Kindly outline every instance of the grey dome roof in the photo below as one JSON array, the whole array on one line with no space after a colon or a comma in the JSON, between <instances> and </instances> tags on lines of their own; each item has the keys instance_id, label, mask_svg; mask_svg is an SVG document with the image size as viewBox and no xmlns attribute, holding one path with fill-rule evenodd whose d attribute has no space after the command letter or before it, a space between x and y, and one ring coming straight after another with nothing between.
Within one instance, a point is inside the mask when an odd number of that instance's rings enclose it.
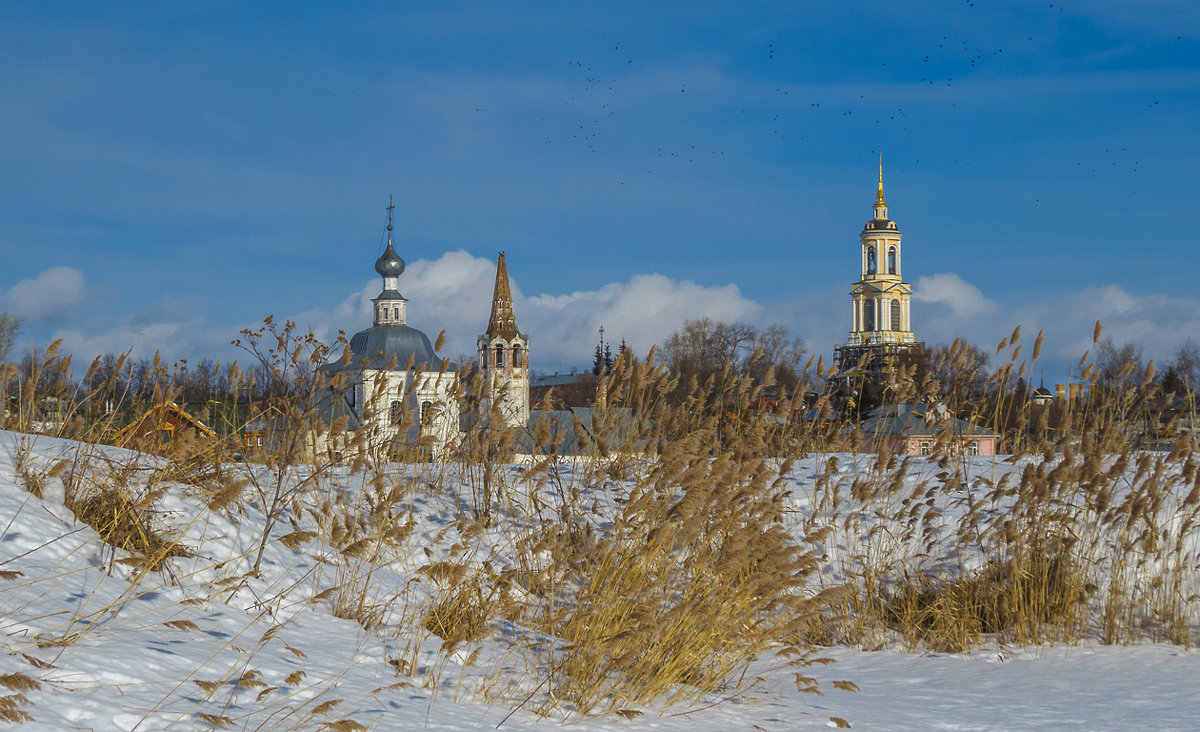
<instances>
[{"instance_id":1,"label":"grey dome roof","mask_svg":"<svg viewBox=\"0 0 1200 732\"><path fill-rule=\"evenodd\" d=\"M413 366L424 365L426 370L440 368L440 362L426 334L406 325L377 325L357 333L350 339L350 368L358 368L365 362L367 368L382 369L391 368L401 370L407 367L411 358Z\"/></svg>"},{"instance_id":2,"label":"grey dome roof","mask_svg":"<svg viewBox=\"0 0 1200 732\"><path fill-rule=\"evenodd\" d=\"M404 260L398 255L389 240L389 242L384 252L377 260L375 264L375 269L377 273L384 277L397 277L402 274L405 268Z\"/></svg>"}]
</instances>

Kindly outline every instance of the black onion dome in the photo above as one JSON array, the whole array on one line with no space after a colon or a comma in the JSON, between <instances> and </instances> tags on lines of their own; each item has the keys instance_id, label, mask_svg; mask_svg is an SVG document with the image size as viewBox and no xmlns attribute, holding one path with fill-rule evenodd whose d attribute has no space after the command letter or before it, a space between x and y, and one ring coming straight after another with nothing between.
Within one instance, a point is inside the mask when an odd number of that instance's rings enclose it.
<instances>
[{"instance_id":1,"label":"black onion dome","mask_svg":"<svg viewBox=\"0 0 1200 732\"><path fill-rule=\"evenodd\" d=\"M377 260L375 264L375 269L377 273L384 277L397 277L402 274L405 268L405 262L396 252L390 242L389 242L385 251Z\"/></svg>"}]
</instances>

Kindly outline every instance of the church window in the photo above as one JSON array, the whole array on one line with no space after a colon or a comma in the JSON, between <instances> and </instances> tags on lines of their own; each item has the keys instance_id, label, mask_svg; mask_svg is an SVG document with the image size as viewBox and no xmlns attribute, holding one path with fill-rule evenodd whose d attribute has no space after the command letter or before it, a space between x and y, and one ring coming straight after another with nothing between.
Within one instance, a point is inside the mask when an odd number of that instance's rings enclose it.
<instances>
[{"instance_id":1,"label":"church window","mask_svg":"<svg viewBox=\"0 0 1200 732\"><path fill-rule=\"evenodd\" d=\"M420 406L420 422L423 427L431 426L434 414L433 404L429 401L423 401Z\"/></svg>"},{"instance_id":2,"label":"church window","mask_svg":"<svg viewBox=\"0 0 1200 732\"><path fill-rule=\"evenodd\" d=\"M895 246L890 246L888 252L888 256L887 265L889 274L897 274L897 250Z\"/></svg>"},{"instance_id":3,"label":"church window","mask_svg":"<svg viewBox=\"0 0 1200 732\"><path fill-rule=\"evenodd\" d=\"M399 317L399 307L394 307L393 310L393 319L398 322L400 318Z\"/></svg>"},{"instance_id":4,"label":"church window","mask_svg":"<svg viewBox=\"0 0 1200 732\"><path fill-rule=\"evenodd\" d=\"M495 348L495 365L498 367L504 367L504 351L502 345L497 345Z\"/></svg>"},{"instance_id":5,"label":"church window","mask_svg":"<svg viewBox=\"0 0 1200 732\"><path fill-rule=\"evenodd\" d=\"M521 347L519 346L514 346L513 350L512 365L515 367L522 367L522 360Z\"/></svg>"},{"instance_id":6,"label":"church window","mask_svg":"<svg viewBox=\"0 0 1200 732\"><path fill-rule=\"evenodd\" d=\"M867 274L876 274L876 255L874 246L868 246L867 253Z\"/></svg>"},{"instance_id":7,"label":"church window","mask_svg":"<svg viewBox=\"0 0 1200 732\"><path fill-rule=\"evenodd\" d=\"M864 325L863 330L867 331L871 331L875 329L874 307L874 302L871 300L865 300L863 303L863 315Z\"/></svg>"},{"instance_id":8,"label":"church window","mask_svg":"<svg viewBox=\"0 0 1200 732\"><path fill-rule=\"evenodd\" d=\"M403 414L402 403L398 401L392 401L390 407L390 418L391 424L397 425L401 423Z\"/></svg>"},{"instance_id":9,"label":"church window","mask_svg":"<svg viewBox=\"0 0 1200 732\"><path fill-rule=\"evenodd\" d=\"M891 302L891 331L901 331L901 303L898 299Z\"/></svg>"}]
</instances>

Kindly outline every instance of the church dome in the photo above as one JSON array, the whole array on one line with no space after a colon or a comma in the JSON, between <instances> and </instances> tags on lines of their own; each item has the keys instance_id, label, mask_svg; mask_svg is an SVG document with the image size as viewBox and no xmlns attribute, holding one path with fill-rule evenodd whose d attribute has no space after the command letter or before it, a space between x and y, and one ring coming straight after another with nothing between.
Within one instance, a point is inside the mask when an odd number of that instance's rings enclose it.
<instances>
[{"instance_id":1,"label":"church dome","mask_svg":"<svg viewBox=\"0 0 1200 732\"><path fill-rule=\"evenodd\" d=\"M440 368L440 362L427 335L421 331L405 325L377 325L357 333L350 339L350 368L359 368L365 364L365 368L404 370L411 360L413 367L422 366L428 371Z\"/></svg>"},{"instance_id":2,"label":"church dome","mask_svg":"<svg viewBox=\"0 0 1200 732\"><path fill-rule=\"evenodd\" d=\"M395 251L390 241L389 242L386 249L382 255L378 258L375 264L375 269L377 273L384 277L398 277L405 269L405 262Z\"/></svg>"}]
</instances>

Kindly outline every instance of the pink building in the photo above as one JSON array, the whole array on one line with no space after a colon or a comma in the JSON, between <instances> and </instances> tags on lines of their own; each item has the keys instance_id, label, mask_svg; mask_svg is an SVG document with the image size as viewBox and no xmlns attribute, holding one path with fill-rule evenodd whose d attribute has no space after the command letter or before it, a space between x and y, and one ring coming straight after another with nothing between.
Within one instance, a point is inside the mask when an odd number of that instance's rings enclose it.
<instances>
[{"instance_id":1,"label":"pink building","mask_svg":"<svg viewBox=\"0 0 1200 732\"><path fill-rule=\"evenodd\" d=\"M892 452L913 455L932 454L938 441L949 441L951 452L955 454L978 455L996 455L999 437L997 433L981 425L953 417L943 405L929 406L906 404L879 407L870 413L861 426L865 438L872 446L885 439Z\"/></svg>"}]
</instances>

